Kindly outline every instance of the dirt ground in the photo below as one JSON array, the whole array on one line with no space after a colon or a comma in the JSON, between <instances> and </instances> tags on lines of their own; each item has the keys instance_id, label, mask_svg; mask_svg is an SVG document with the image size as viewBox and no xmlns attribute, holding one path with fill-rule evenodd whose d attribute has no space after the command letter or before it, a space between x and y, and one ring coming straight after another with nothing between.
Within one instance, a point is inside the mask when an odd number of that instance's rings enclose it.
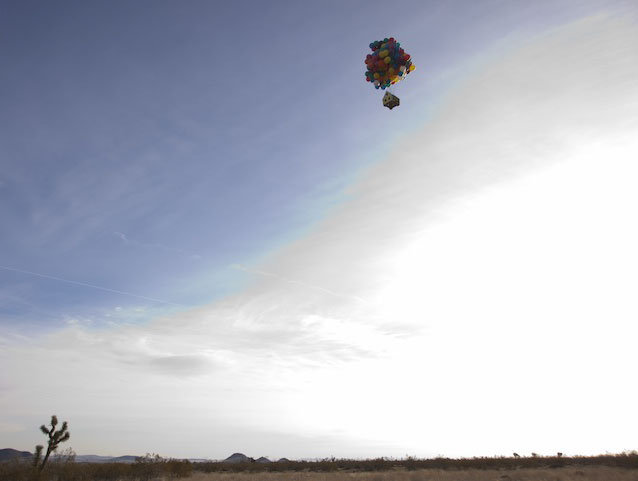
<instances>
[{"instance_id":1,"label":"dirt ground","mask_svg":"<svg viewBox=\"0 0 638 481\"><path fill-rule=\"evenodd\" d=\"M638 470L628 470L619 468L603 467L565 467L553 469L488 470L471 470L459 471L429 470L358 473L341 472L329 473L298 472L268 473L195 473L183 481L638 481Z\"/></svg>"}]
</instances>

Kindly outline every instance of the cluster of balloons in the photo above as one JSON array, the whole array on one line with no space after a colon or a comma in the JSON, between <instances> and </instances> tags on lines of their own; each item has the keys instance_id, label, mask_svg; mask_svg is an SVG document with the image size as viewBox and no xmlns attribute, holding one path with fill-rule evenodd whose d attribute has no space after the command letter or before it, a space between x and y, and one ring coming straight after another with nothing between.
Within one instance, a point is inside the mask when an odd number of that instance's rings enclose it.
<instances>
[{"instance_id":1,"label":"cluster of balloons","mask_svg":"<svg viewBox=\"0 0 638 481\"><path fill-rule=\"evenodd\" d=\"M370 43L372 54L367 55L365 61L367 68L365 75L367 81L373 83L376 89L384 89L402 80L407 74L416 68L410 59L410 55L403 50L393 37Z\"/></svg>"}]
</instances>

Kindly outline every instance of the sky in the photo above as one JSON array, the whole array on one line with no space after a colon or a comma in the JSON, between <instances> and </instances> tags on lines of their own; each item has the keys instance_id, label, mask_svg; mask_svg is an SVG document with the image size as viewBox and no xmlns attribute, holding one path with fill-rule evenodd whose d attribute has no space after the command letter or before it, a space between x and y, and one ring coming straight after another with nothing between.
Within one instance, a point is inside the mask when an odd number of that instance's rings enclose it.
<instances>
[{"instance_id":1,"label":"sky","mask_svg":"<svg viewBox=\"0 0 638 481\"><path fill-rule=\"evenodd\" d=\"M638 449L637 389L635 384L638 296L638 190L638 7L632 1L396 1L267 2L149 1L124 2L0 0L0 447L29 450L42 441L38 428L53 414L69 422L70 446L79 454L119 455L152 452L165 456L222 459L234 452L273 458L483 456L538 453L595 454ZM370 41L395 36L415 62L416 70L393 89L402 104L391 111L382 107L381 93L365 82L363 63Z\"/></svg>"}]
</instances>

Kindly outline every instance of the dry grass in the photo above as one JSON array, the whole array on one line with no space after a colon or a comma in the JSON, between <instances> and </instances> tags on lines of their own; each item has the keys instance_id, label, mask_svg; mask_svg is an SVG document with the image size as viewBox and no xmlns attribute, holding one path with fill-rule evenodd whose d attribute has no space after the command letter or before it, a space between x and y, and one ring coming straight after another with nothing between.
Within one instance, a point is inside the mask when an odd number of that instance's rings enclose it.
<instances>
[{"instance_id":1,"label":"dry grass","mask_svg":"<svg viewBox=\"0 0 638 481\"><path fill-rule=\"evenodd\" d=\"M551 469L491 470L448 470L428 469L413 471L363 472L343 472L321 473L314 472L254 473L205 473L197 472L182 481L638 481L638 471L611 467L599 467L585 466L580 468L570 467Z\"/></svg>"},{"instance_id":2,"label":"dry grass","mask_svg":"<svg viewBox=\"0 0 638 481\"><path fill-rule=\"evenodd\" d=\"M40 475L32 468L32 463L18 460L0 463L0 481L63 481L168 481L180 479L186 481L638 481L638 452L586 457L469 458L455 459L442 458L426 459L407 458L399 461L383 458L366 460L330 459L310 462L306 461L292 461L272 463L223 463L215 462L193 463L178 460L144 457L131 464L113 463L95 463L51 462Z\"/></svg>"}]
</instances>

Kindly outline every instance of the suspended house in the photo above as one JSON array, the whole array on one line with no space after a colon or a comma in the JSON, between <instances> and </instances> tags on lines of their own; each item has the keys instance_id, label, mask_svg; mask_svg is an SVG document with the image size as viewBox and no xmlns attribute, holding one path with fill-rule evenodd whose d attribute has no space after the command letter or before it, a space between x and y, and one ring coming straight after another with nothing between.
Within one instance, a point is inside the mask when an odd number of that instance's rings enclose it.
<instances>
[{"instance_id":1,"label":"suspended house","mask_svg":"<svg viewBox=\"0 0 638 481\"><path fill-rule=\"evenodd\" d=\"M388 91L386 91L385 95L384 95L382 100L384 106L390 109L395 108L393 107L399 106L400 102L399 98L392 94Z\"/></svg>"}]
</instances>

